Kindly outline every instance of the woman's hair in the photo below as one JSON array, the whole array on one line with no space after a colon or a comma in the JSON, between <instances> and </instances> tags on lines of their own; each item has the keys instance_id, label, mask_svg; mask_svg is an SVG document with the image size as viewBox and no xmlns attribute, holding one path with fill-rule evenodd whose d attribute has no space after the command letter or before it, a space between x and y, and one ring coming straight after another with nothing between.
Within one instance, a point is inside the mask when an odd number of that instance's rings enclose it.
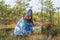
<instances>
[{"instance_id":1,"label":"woman's hair","mask_svg":"<svg viewBox=\"0 0 60 40\"><path fill-rule=\"evenodd\" d=\"M33 20L31 16L30 22L33 24Z\"/></svg>"}]
</instances>

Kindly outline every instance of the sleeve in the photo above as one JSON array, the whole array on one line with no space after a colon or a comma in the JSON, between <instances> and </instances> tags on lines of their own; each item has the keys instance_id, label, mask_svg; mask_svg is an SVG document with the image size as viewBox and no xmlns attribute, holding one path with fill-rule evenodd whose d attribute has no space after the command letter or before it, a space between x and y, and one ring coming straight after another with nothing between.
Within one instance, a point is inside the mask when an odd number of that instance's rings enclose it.
<instances>
[{"instance_id":1,"label":"sleeve","mask_svg":"<svg viewBox=\"0 0 60 40\"><path fill-rule=\"evenodd\" d=\"M24 31L25 27L24 28L25 24L24 23L19 21L16 26L14 32L14 34L19 35L23 35L23 34L25 30Z\"/></svg>"}]
</instances>

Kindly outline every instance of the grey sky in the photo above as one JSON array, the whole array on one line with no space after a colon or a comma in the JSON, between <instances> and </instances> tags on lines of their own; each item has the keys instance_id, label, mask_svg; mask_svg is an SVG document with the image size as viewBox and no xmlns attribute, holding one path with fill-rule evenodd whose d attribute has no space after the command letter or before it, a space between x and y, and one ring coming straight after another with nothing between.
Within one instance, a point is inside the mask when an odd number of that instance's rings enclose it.
<instances>
[{"instance_id":1,"label":"grey sky","mask_svg":"<svg viewBox=\"0 0 60 40\"><path fill-rule=\"evenodd\" d=\"M13 7L15 3L15 0L5 0L6 4L11 4ZM60 0L53 0L54 6L59 6L60 4ZM32 2L33 4L38 3L38 0L32 0Z\"/></svg>"},{"instance_id":2,"label":"grey sky","mask_svg":"<svg viewBox=\"0 0 60 40\"><path fill-rule=\"evenodd\" d=\"M33 6L33 8L31 9L41 11L39 10L40 4L41 3L37 0L33 0L31 1L29 6ZM15 2L15 0L5 0L6 5L7 4L10 4L12 8L13 6L14 8ZM52 0L54 5L54 7L56 7L60 6L60 0ZM37 5L37 6L36 7L36 5Z\"/></svg>"}]
</instances>

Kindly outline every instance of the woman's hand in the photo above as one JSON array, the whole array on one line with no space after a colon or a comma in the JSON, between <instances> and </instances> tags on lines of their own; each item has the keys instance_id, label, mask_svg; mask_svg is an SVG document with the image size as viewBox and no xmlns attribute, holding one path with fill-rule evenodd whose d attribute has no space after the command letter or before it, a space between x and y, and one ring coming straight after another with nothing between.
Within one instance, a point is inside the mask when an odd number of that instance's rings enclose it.
<instances>
[{"instance_id":1,"label":"woman's hand","mask_svg":"<svg viewBox=\"0 0 60 40\"><path fill-rule=\"evenodd\" d=\"M39 22L33 22L35 26L38 26L42 24Z\"/></svg>"}]
</instances>

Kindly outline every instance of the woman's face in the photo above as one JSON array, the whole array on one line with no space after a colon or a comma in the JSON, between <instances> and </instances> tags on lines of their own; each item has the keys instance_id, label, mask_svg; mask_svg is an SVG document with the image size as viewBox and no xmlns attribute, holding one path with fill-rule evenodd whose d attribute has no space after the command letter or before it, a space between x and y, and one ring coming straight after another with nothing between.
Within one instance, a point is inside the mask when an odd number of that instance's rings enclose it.
<instances>
[{"instance_id":1,"label":"woman's face","mask_svg":"<svg viewBox=\"0 0 60 40\"><path fill-rule=\"evenodd\" d=\"M24 16L25 19L30 20L33 18L30 16L26 16L28 15Z\"/></svg>"}]
</instances>

